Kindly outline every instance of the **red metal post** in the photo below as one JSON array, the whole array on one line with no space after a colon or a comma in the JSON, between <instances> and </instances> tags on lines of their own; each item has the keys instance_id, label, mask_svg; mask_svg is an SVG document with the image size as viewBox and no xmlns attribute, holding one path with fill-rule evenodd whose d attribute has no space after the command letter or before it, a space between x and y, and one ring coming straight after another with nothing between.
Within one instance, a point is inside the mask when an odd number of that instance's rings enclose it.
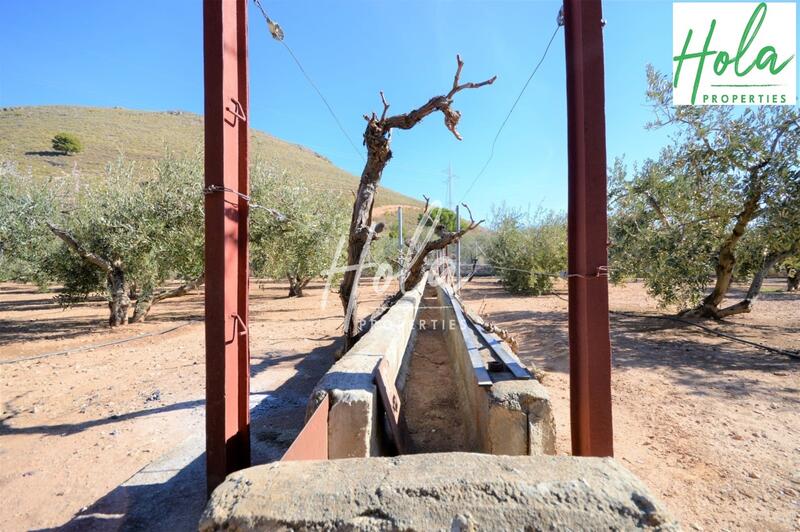
<instances>
[{"instance_id":1,"label":"red metal post","mask_svg":"<svg viewBox=\"0 0 800 532\"><path fill-rule=\"evenodd\" d=\"M246 0L204 0L205 128L205 233L206 413L207 484L209 493L231 472L250 465L249 418L249 403L248 267L247 230L248 203L233 191L248 193L248 131L247 120L248 102Z\"/></svg>"},{"instance_id":2,"label":"red metal post","mask_svg":"<svg viewBox=\"0 0 800 532\"><path fill-rule=\"evenodd\" d=\"M567 78L569 177L568 209L569 273L569 328L571 428L573 454L583 456L613 456L613 445L611 394L611 360L608 313L607 246L607 182L604 95L604 65L601 0L564 0L564 13Z\"/></svg>"}]
</instances>

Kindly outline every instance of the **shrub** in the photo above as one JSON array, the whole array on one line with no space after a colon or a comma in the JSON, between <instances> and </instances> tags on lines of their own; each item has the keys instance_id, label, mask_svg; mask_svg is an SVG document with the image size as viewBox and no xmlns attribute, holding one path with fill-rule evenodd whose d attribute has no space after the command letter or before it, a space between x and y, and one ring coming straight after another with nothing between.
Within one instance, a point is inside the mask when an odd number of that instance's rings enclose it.
<instances>
[{"instance_id":1,"label":"shrub","mask_svg":"<svg viewBox=\"0 0 800 532\"><path fill-rule=\"evenodd\" d=\"M518 211L502 208L494 213L493 233L489 240L487 258L506 289L512 293L522 293L541 295L552 290L554 277L566 268L567 256L566 221L562 214L542 211L530 218Z\"/></svg>"},{"instance_id":2,"label":"shrub","mask_svg":"<svg viewBox=\"0 0 800 532\"><path fill-rule=\"evenodd\" d=\"M75 136L69 133L59 133L52 138L52 145L53 149L65 155L69 155L81 152L82 150L82 145L79 139Z\"/></svg>"}]
</instances>

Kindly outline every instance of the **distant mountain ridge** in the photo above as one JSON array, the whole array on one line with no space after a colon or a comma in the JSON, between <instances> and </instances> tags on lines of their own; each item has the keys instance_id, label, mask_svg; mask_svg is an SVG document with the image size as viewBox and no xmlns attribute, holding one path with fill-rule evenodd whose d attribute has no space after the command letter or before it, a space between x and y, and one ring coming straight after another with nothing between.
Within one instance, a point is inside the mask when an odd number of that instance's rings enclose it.
<instances>
[{"instance_id":1,"label":"distant mountain ridge","mask_svg":"<svg viewBox=\"0 0 800 532\"><path fill-rule=\"evenodd\" d=\"M31 107L8 107L0 109L0 159L16 162L22 170L30 169L35 176L43 177L77 169L85 176L102 175L107 164L122 155L127 159L146 163L160 158L167 149L180 153L191 153L203 145L203 116L181 111L152 112L113 108L102 108L71 106L36 106ZM357 188L359 178L335 166L325 157L303 146L287 142L260 131L251 130L250 145L251 159L274 163L277 168L287 171L289 175L301 178L312 188L319 188L320 192L338 190L346 193ZM52 150L50 139L59 132L74 133L81 141L84 149L81 153L70 156L59 155ZM381 186L376 199L376 205L421 205L420 201Z\"/></svg>"}]
</instances>

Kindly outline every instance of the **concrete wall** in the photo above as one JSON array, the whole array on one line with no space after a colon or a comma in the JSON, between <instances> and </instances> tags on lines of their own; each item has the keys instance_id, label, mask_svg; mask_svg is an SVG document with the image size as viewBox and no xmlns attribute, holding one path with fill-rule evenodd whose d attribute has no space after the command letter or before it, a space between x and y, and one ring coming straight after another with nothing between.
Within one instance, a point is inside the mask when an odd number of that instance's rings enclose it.
<instances>
[{"instance_id":1,"label":"concrete wall","mask_svg":"<svg viewBox=\"0 0 800 532\"><path fill-rule=\"evenodd\" d=\"M507 455L530 455L555 454L555 424L548 394L544 386L535 379L518 380L509 372L492 373L493 386L478 386L465 341L460 329L456 327L446 327L446 339L452 365L461 384L460 392L473 417L470 436L475 444L471 447L484 453ZM457 323L449 296L440 288L436 288L445 323ZM479 343L473 332L469 329L466 334L471 335L475 343ZM503 340L494 336L498 342Z\"/></svg>"},{"instance_id":2,"label":"concrete wall","mask_svg":"<svg viewBox=\"0 0 800 532\"><path fill-rule=\"evenodd\" d=\"M386 358L399 390L403 388L404 376L413 346L414 325L427 279L427 274L415 289L407 293L373 326L371 330L326 373L314 389L307 410L307 416L311 414L325 395L329 396L331 406L328 416L328 451L330 459L381 456L385 450L383 419L379 393L374 383L373 372L382 357ZM465 423L468 428L469 448L488 454L519 455L555 454L555 433L553 416L547 391L536 379L516 380L509 372L492 373L493 384L490 388L477 385L464 338L457 326L444 328L451 366L455 369L459 393L471 416ZM438 287L437 296L445 323L455 323L455 315L448 296Z\"/></svg>"},{"instance_id":3,"label":"concrete wall","mask_svg":"<svg viewBox=\"0 0 800 532\"><path fill-rule=\"evenodd\" d=\"M249 468L232 474L213 492L199 525L201 532L220 530L339 530L362 531L395 530L448 530L463 531L486 530L650 530L666 532L680 530L678 523L638 479L613 459L540 456L499 456L465 453L436 453L384 458L281 462Z\"/></svg>"},{"instance_id":4,"label":"concrete wall","mask_svg":"<svg viewBox=\"0 0 800 532\"><path fill-rule=\"evenodd\" d=\"M422 294L427 282L427 273L413 290L408 292L388 310L386 314L324 375L313 391L307 411L307 416L311 414L325 395L329 396L331 403L328 419L329 458L343 458L381 456L383 448L380 410L379 405L380 398L373 377L373 371L383 356L387 359L393 378L403 380L402 370L406 367L407 352Z\"/></svg>"}]
</instances>

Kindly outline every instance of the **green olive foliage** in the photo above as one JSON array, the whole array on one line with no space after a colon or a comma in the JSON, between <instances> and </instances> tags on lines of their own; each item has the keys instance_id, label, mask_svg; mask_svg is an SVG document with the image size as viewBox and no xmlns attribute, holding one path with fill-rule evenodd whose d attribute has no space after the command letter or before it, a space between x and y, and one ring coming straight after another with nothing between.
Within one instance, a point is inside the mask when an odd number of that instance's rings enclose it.
<instances>
[{"instance_id":1,"label":"green olive foliage","mask_svg":"<svg viewBox=\"0 0 800 532\"><path fill-rule=\"evenodd\" d=\"M73 200L74 207L57 221L57 225L68 231L85 249L120 267L124 272L126 285L143 295L150 295L168 279L175 278L186 280L199 276L203 271L203 207L201 190L202 168L199 159L180 159L168 154L156 163L152 171L142 177L143 170L134 163L120 160L109 166L104 177L90 184L78 183ZM104 273L95 266L82 259L71 249L62 243L58 250L47 257L45 264L51 279L64 285L60 298L65 303L83 300L92 293L104 293L107 288Z\"/></svg>"},{"instance_id":2,"label":"green olive foliage","mask_svg":"<svg viewBox=\"0 0 800 532\"><path fill-rule=\"evenodd\" d=\"M633 277L643 278L649 293L662 304L695 309L698 316L719 318L750 309L748 305L727 309L719 308L736 274L742 281L764 265L763 257L776 252L790 252L800 238L797 228L800 206L798 198L798 170L800 166L800 115L797 108L786 106L736 108L728 106L672 106L670 79L649 67L648 72L648 93L656 118L648 127L654 128L669 127L673 133L671 143L664 147L658 157L634 166L630 173L620 159L611 168L609 193L611 277L614 282Z\"/></svg>"},{"instance_id":3,"label":"green olive foliage","mask_svg":"<svg viewBox=\"0 0 800 532\"><path fill-rule=\"evenodd\" d=\"M14 280L45 285L48 281L48 274L44 268L44 258L59 245L42 221L52 219L59 214L67 196L68 187L64 179L52 178L44 181L35 178L29 173L20 171L16 165L7 161L0 161L0 181L3 185L0 189L0 281L9 281Z\"/></svg>"},{"instance_id":4,"label":"green olive foliage","mask_svg":"<svg viewBox=\"0 0 800 532\"><path fill-rule=\"evenodd\" d=\"M198 157L181 159L168 154L147 171L132 163L121 159L110 165L102 178L87 179L74 175L42 181L21 173L9 165L2 166L3 180L7 185L0 196L0 241L3 245L2 272L5 279L36 282L43 287L55 283L63 286L57 298L64 306L81 301L92 295L103 295L116 305L122 317L112 325L126 324L128 300L120 294L129 292L147 297L168 279L196 278L203 273L203 237L202 166ZM109 270L112 266L117 276L117 299L113 298Z\"/></svg>"},{"instance_id":5,"label":"green olive foliage","mask_svg":"<svg viewBox=\"0 0 800 532\"><path fill-rule=\"evenodd\" d=\"M290 296L303 296L303 290L310 280L319 276L331 266L340 240L347 235L348 207L341 195L333 192L320 193L288 175L259 163L251 170L251 195L255 203L278 211L282 217L261 208L252 208L250 212L250 262L253 276L288 280ZM340 264L340 258L334 265Z\"/></svg>"},{"instance_id":6,"label":"green olive foliage","mask_svg":"<svg viewBox=\"0 0 800 532\"><path fill-rule=\"evenodd\" d=\"M566 220L563 214L541 211L530 217L519 211L502 207L493 213L492 233L488 241L487 258L504 286L509 292L539 295L552 291L554 278L567 268L567 245Z\"/></svg>"}]
</instances>

